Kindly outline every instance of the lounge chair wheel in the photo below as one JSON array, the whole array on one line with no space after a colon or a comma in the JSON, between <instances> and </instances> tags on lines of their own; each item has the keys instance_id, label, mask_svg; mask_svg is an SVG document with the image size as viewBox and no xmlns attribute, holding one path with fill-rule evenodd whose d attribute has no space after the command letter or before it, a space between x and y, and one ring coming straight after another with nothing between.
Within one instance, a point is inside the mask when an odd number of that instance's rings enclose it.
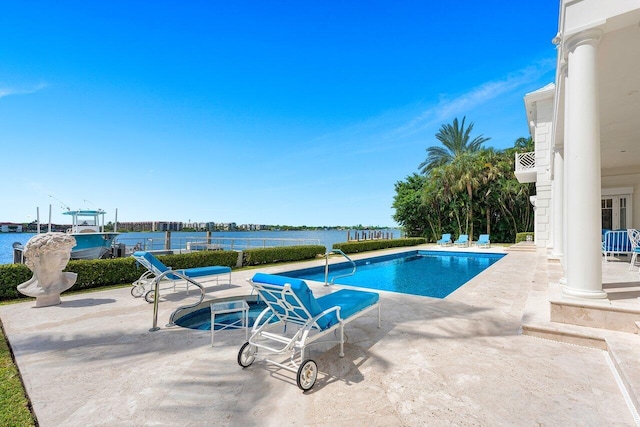
<instances>
[{"instance_id":1,"label":"lounge chair wheel","mask_svg":"<svg viewBox=\"0 0 640 427\"><path fill-rule=\"evenodd\" d=\"M151 290L147 292L144 297L147 302L150 303L154 303L155 291L153 290Z\"/></svg>"},{"instance_id":2,"label":"lounge chair wheel","mask_svg":"<svg viewBox=\"0 0 640 427\"><path fill-rule=\"evenodd\" d=\"M144 288L140 286L136 285L133 285L131 290L131 294L134 298L138 298L144 295Z\"/></svg>"},{"instance_id":3,"label":"lounge chair wheel","mask_svg":"<svg viewBox=\"0 0 640 427\"><path fill-rule=\"evenodd\" d=\"M296 379L298 387L304 391L311 389L315 383L318 374L317 365L313 360L307 358L301 365L298 370Z\"/></svg>"},{"instance_id":4,"label":"lounge chair wheel","mask_svg":"<svg viewBox=\"0 0 640 427\"><path fill-rule=\"evenodd\" d=\"M249 342L245 342L240 349L237 357L237 361L240 366L244 368L250 366L254 361L256 357L257 349L253 344L252 346Z\"/></svg>"}]
</instances>

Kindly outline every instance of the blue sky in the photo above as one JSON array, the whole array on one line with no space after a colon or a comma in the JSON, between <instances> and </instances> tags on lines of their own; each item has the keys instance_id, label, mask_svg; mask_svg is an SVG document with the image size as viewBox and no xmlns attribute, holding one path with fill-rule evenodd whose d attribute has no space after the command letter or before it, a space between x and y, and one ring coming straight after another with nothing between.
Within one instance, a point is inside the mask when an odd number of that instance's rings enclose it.
<instances>
[{"instance_id":1,"label":"blue sky","mask_svg":"<svg viewBox=\"0 0 640 427\"><path fill-rule=\"evenodd\" d=\"M169 220L301 225L392 225L394 184L416 171L440 126L462 116L475 123L473 136L491 137L486 146L509 148L518 137L528 136L523 95L554 81L555 50L551 40L557 31L558 1L520 2L495 0L482 2L372 1L250 1L4 2L0 7L0 131L2 195L0 221L33 221L38 206L44 222L51 203L54 223L68 223L62 208L105 208L111 221L117 207L119 221Z\"/></svg>"}]
</instances>

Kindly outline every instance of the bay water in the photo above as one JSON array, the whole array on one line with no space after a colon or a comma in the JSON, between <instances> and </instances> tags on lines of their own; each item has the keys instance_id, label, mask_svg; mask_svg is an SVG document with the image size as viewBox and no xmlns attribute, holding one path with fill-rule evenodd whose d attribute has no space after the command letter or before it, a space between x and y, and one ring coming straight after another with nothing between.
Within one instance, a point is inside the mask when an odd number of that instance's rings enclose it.
<instances>
[{"instance_id":1,"label":"bay water","mask_svg":"<svg viewBox=\"0 0 640 427\"><path fill-rule=\"evenodd\" d=\"M355 231L329 229L325 230L287 231L245 231L211 232L212 244L218 244L224 249L244 249L248 247L279 246L285 246L297 244L319 244L325 246L327 250L331 249L333 244L347 241L347 233L351 234L351 238L355 238ZM116 243L125 243L129 249L133 247L145 250L158 250L164 248L165 232L129 232L120 234L116 239ZM13 262L13 243L19 243L23 245L36 233L0 233L0 264L9 264ZM185 249L185 245L189 242L204 242L206 233L202 232L171 232L171 249ZM377 230L384 236L389 235L393 238L400 238L400 230L396 229ZM363 231L358 231L361 235Z\"/></svg>"}]
</instances>

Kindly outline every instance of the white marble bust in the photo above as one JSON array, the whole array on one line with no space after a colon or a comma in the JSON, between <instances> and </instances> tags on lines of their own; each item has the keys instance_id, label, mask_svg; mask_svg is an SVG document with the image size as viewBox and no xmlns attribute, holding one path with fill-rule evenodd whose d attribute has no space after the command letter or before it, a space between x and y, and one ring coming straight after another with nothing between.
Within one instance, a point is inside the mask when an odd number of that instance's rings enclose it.
<instances>
[{"instance_id":1,"label":"white marble bust","mask_svg":"<svg viewBox=\"0 0 640 427\"><path fill-rule=\"evenodd\" d=\"M77 278L77 273L62 272L70 259L71 249L76 245L76 241L72 236L62 233L51 232L34 236L26 243L24 253L25 263L33 273L33 278L17 286L17 290L22 294L36 298L36 307L41 307L60 304L60 294L74 285Z\"/></svg>"}]
</instances>

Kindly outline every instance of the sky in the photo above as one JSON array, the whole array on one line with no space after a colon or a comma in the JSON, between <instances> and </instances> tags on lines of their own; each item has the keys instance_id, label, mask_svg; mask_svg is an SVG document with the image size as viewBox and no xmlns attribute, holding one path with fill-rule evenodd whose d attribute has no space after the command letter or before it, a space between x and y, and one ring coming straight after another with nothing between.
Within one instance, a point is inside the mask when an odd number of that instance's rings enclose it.
<instances>
[{"instance_id":1,"label":"sky","mask_svg":"<svg viewBox=\"0 0 640 427\"><path fill-rule=\"evenodd\" d=\"M393 226L394 184L417 172L429 146L441 144L434 137L440 127L458 118L474 123L472 136L491 137L485 146L501 149L512 147L518 137L529 137L523 96L555 80L555 49L550 40L556 35L559 0L532 2L506 1L251 1L61 1L10 1L0 4L0 222L26 222L35 220L38 207L41 221L47 223L50 204L53 223L70 223L65 209L105 209L107 221L134 221L233 222L240 224L265 224L321 226Z\"/></svg>"}]
</instances>

